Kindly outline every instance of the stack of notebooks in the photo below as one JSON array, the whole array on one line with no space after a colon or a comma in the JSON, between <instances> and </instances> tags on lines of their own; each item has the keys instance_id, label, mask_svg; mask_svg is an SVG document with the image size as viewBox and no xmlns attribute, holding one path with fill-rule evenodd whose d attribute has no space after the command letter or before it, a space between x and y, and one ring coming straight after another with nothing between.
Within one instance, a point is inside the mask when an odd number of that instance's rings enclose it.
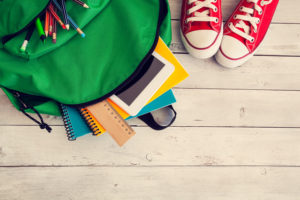
<instances>
[{"instance_id":1,"label":"stack of notebooks","mask_svg":"<svg viewBox=\"0 0 300 200\"><path fill-rule=\"evenodd\" d=\"M121 146L130 138L134 135L134 130L124 121L133 118L138 117L151 112L168 106L177 102L171 89L189 76L183 67L160 37L158 43L154 52L149 60L149 68L140 76L138 80L134 80L121 91L104 101L94 105L79 109L61 104L62 115L69 140L75 140L80 137L91 133L98 136L106 132L107 131L117 143Z\"/></svg>"}]
</instances>

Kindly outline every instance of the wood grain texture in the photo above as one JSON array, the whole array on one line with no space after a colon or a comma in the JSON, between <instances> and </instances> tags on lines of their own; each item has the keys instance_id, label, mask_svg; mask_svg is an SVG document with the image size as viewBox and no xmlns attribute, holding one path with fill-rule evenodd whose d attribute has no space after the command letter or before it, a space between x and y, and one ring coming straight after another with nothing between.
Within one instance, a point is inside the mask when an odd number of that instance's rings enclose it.
<instances>
[{"instance_id":1,"label":"wood grain texture","mask_svg":"<svg viewBox=\"0 0 300 200\"><path fill-rule=\"evenodd\" d=\"M268 91L246 90L219 90L197 89L173 89L178 102L174 105L178 113L178 117L174 124L176 126L236 126L259 127L300 127L300 108L299 104L300 100L300 92L296 91ZM0 109L7 115L0 115L0 125L33 125L32 121L23 116L24 115L7 104L0 104ZM54 117L46 116L45 120L52 125L62 125L62 121L60 117ZM138 120L131 120L128 122L132 125L145 125ZM1 128L0 132L4 132Z\"/></svg>"},{"instance_id":2,"label":"wood grain texture","mask_svg":"<svg viewBox=\"0 0 300 200\"><path fill-rule=\"evenodd\" d=\"M300 23L300 3L299 1L291 0L286 0L282 1L279 1L278 7L275 14L273 19L273 23ZM222 9L224 22L228 19L238 3L239 3L239 0L222 0ZM180 19L181 11L181 4L182 0L169 0L170 5L171 9L172 19L176 20Z\"/></svg>"},{"instance_id":3,"label":"wood grain texture","mask_svg":"<svg viewBox=\"0 0 300 200\"><path fill-rule=\"evenodd\" d=\"M7 127L1 127L0 140L0 166L102 166L112 167L123 166L225 166L300 166L300 151L299 147L300 135L300 128L287 129L281 128L226 128L172 127L162 132L158 132L145 127L134 127L137 133L133 138L121 148L117 145L109 135L105 134L98 137L89 135L80 138L76 141L72 142L68 142L63 127L54 127L54 132L51 134L40 132L38 127L24 126L13 127L9 126Z\"/></svg>"},{"instance_id":4,"label":"wood grain texture","mask_svg":"<svg viewBox=\"0 0 300 200\"><path fill-rule=\"evenodd\" d=\"M263 90L300 90L300 57L260 56L255 56L241 67L234 69L229 69L219 66L213 58L204 60L197 59L186 54L177 54L176 57L185 67L191 76L176 87L185 88L203 88L226 89Z\"/></svg>"},{"instance_id":5,"label":"wood grain texture","mask_svg":"<svg viewBox=\"0 0 300 200\"><path fill-rule=\"evenodd\" d=\"M161 200L168 199L179 200L186 199L229 200L235 199L254 200L260 199L267 200L297 200L300 194L300 168L271 168L265 167L251 168L247 168L234 167L230 168L168 167L155 167L147 168L135 167L131 168L123 167L110 168L102 167L90 167L58 168L52 167L50 168L4 168L0 169L1 178L0 181L0 188L1 200L30 200L34 199L53 200L53 199L60 200L92 200L96 199L107 200Z\"/></svg>"}]
</instances>

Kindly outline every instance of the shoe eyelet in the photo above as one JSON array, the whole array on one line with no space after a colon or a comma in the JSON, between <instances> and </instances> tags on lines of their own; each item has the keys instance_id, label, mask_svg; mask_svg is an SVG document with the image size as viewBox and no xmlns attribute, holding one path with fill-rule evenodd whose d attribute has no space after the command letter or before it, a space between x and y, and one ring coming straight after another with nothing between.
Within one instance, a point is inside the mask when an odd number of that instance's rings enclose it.
<instances>
[{"instance_id":1,"label":"shoe eyelet","mask_svg":"<svg viewBox=\"0 0 300 200\"><path fill-rule=\"evenodd\" d=\"M256 23L257 24L261 23L260 22L260 19L258 19Z\"/></svg>"},{"instance_id":2,"label":"shoe eyelet","mask_svg":"<svg viewBox=\"0 0 300 200\"><path fill-rule=\"evenodd\" d=\"M219 19L217 17L215 20L215 23L218 23L219 21Z\"/></svg>"},{"instance_id":3,"label":"shoe eyelet","mask_svg":"<svg viewBox=\"0 0 300 200\"><path fill-rule=\"evenodd\" d=\"M258 14L261 15L262 15L263 11L259 11Z\"/></svg>"},{"instance_id":4,"label":"shoe eyelet","mask_svg":"<svg viewBox=\"0 0 300 200\"><path fill-rule=\"evenodd\" d=\"M237 19L237 15L234 15L233 19Z\"/></svg>"},{"instance_id":5,"label":"shoe eyelet","mask_svg":"<svg viewBox=\"0 0 300 200\"><path fill-rule=\"evenodd\" d=\"M241 11L242 11L244 7L242 6L238 9Z\"/></svg>"},{"instance_id":6,"label":"shoe eyelet","mask_svg":"<svg viewBox=\"0 0 300 200\"><path fill-rule=\"evenodd\" d=\"M215 3L218 1L216 0L212 1Z\"/></svg>"},{"instance_id":7,"label":"shoe eyelet","mask_svg":"<svg viewBox=\"0 0 300 200\"><path fill-rule=\"evenodd\" d=\"M254 38L253 38L249 41L252 43L254 43Z\"/></svg>"},{"instance_id":8,"label":"shoe eyelet","mask_svg":"<svg viewBox=\"0 0 300 200\"><path fill-rule=\"evenodd\" d=\"M187 20L183 21L186 23L184 24L188 24L188 21Z\"/></svg>"},{"instance_id":9,"label":"shoe eyelet","mask_svg":"<svg viewBox=\"0 0 300 200\"><path fill-rule=\"evenodd\" d=\"M215 11L213 12L217 12L218 10L218 8L216 6L213 10Z\"/></svg>"}]
</instances>

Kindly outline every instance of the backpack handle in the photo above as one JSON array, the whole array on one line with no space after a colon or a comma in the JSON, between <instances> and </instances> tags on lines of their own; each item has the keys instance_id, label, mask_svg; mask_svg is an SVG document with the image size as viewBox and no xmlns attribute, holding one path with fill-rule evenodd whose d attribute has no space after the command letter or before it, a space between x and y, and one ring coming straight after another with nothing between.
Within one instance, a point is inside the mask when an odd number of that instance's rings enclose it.
<instances>
[{"instance_id":1,"label":"backpack handle","mask_svg":"<svg viewBox=\"0 0 300 200\"><path fill-rule=\"evenodd\" d=\"M171 110L172 114L169 114L170 120L169 122L165 124L161 124L157 122L154 118L153 113L148 113L144 115L137 117L150 127L155 130L162 130L166 128L167 128L173 124L177 116L177 114L175 110L172 105L168 105L170 106L164 107L167 108L170 112Z\"/></svg>"}]
</instances>

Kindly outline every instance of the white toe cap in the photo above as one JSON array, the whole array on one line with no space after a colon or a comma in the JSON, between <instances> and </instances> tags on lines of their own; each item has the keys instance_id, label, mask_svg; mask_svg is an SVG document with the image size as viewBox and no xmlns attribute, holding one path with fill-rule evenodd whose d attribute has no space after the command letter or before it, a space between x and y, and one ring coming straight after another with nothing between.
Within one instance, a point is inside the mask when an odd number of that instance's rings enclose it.
<instances>
[{"instance_id":1,"label":"white toe cap","mask_svg":"<svg viewBox=\"0 0 300 200\"><path fill-rule=\"evenodd\" d=\"M247 48L242 42L235 38L230 36L225 35L223 38L221 45L222 52L228 57L233 59L237 59L242 57L248 54L249 54L249 50Z\"/></svg>"},{"instance_id":2,"label":"white toe cap","mask_svg":"<svg viewBox=\"0 0 300 200\"><path fill-rule=\"evenodd\" d=\"M189 42L192 45L197 48L206 48L213 44L214 40L215 41L218 34L216 31L210 30L196 30L198 31L193 31L186 34L186 37Z\"/></svg>"}]
</instances>

